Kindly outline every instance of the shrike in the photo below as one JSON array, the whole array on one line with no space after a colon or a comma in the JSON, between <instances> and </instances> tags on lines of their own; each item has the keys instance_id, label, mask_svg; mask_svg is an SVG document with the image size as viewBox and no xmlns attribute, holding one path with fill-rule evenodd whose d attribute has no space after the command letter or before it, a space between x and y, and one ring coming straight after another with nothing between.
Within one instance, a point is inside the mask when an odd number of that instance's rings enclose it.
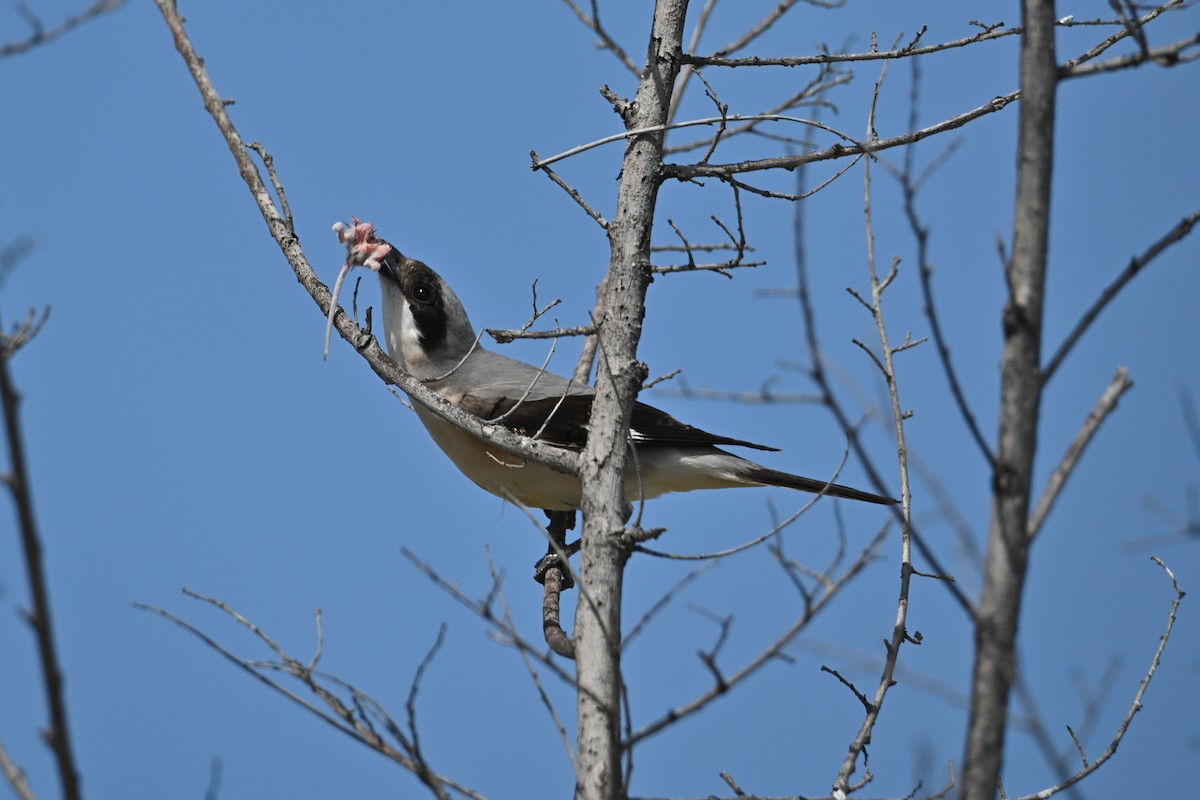
<instances>
[{"instance_id":1,"label":"shrike","mask_svg":"<svg viewBox=\"0 0 1200 800\"><path fill-rule=\"evenodd\" d=\"M474 416L553 445L577 451L583 449L588 433L594 389L483 348L462 304L448 284L430 266L406 256L376 236L372 225L355 221L354 226L333 226L348 249L347 267L364 265L378 272L381 281L384 336L390 357L403 369L447 401ZM720 449L718 445L767 450L778 449L706 432L685 424L651 406L637 402L632 411L630 439L634 451L626 467L625 496L631 503L673 492L736 487L775 486L882 504L896 503L890 498L827 482L773 470ZM455 426L415 402L413 408L438 446L468 478L485 490L526 507L555 511L581 508L581 482L575 477L512 455Z\"/></svg>"}]
</instances>

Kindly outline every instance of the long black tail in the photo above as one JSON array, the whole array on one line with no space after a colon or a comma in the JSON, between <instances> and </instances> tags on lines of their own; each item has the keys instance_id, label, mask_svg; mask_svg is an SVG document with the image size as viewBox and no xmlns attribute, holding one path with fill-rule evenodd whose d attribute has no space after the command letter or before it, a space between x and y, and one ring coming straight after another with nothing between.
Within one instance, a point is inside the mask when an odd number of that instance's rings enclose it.
<instances>
[{"instance_id":1,"label":"long black tail","mask_svg":"<svg viewBox=\"0 0 1200 800\"><path fill-rule=\"evenodd\" d=\"M887 505L897 504L899 500L816 479L808 478L774 470L754 464L751 469L745 471L745 477L757 483L821 494L834 497Z\"/></svg>"}]
</instances>

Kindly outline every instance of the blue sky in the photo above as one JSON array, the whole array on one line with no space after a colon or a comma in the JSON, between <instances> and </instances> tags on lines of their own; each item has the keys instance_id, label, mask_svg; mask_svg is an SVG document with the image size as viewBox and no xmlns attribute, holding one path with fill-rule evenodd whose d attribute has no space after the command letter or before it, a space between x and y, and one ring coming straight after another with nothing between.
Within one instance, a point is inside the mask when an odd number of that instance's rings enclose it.
<instances>
[{"instance_id":1,"label":"blue sky","mask_svg":"<svg viewBox=\"0 0 1200 800\"><path fill-rule=\"evenodd\" d=\"M135 2L50 46L0 62L0 88L8 111L0 170L2 241L30 235L37 246L3 284L0 311L9 326L31 307L51 306L49 324L15 361L78 757L90 797L200 797L219 758L222 798L417 795L414 779L265 689L177 628L128 604L165 606L251 659L268 655L223 616L181 595L183 586L228 601L302 658L315 648L313 609L323 609L325 670L366 689L401 718L410 680L444 621L449 631L418 699L423 745L434 767L493 798L563 795L573 783L562 745L519 658L401 556L406 546L472 596L487 593L491 557L522 631L536 639L540 593L527 574L545 545L524 515L464 480L345 342L321 360L323 320L272 243L152 3ZM245 139L262 141L277 161L308 257L330 284L343 258L329 225L357 214L450 280L478 326L519 327L529 316L531 282L564 326L584 321L609 257L603 232L528 162L530 149L546 156L620 130L600 86L631 96L634 81L562 5L342 3L183 3L191 34ZM1160 257L1107 311L1049 387L1041 430L1040 474L1046 477L1120 364L1136 383L1092 445L1035 546L1021 631L1022 660L1047 730L1064 750L1087 716L1075 676L1093 687L1116 664L1084 744L1093 759L1109 742L1154 651L1173 594L1151 551L1194 591L1200 570L1196 540L1181 536L1130 554L1129 542L1183 525L1146 506L1149 497L1182 518L1200 463L1183 425L1180 392L1200 402L1197 243L1191 239ZM637 751L633 793L687 796L728 793L717 771L762 794L828 792L862 709L820 666L827 663L867 690L894 618L900 541L893 532L880 557L815 623L783 663ZM1053 347L1127 261L1195 208L1200 156L1189 144L1198 125L1194 66L1072 81L1061 86L1046 346ZM806 359L797 303L762 293L795 286L791 204L744 197L748 236L767 265L728 280L712 274L664 276L653 283L641 353L654 376L680 368L693 388L812 390L784 361ZM1011 233L1016 107L963 128L959 149L921 194L941 312L972 407L993 436L1003 287L994 238ZM718 629L699 609L735 619L724 663L731 670L790 624L797 598L762 549L713 567L668 608L625 656L636 728L710 686L696 652L711 646ZM925 643L908 651L871 745L872 796L905 795L919 778L940 787L949 760L959 766L971 656L970 627L942 585L918 580L909 619ZM851 338L875 343L872 323L844 289L866 287L861 168L805 202L810 270L826 356L837 365L842 396L859 413L884 401L883 383ZM1200 632L1188 599L1163 664L1119 754L1082 788L1088 798L1181 794L1194 785ZM989 474L952 404L933 348L924 345L898 362L909 446L981 547L987 530ZM55 796L52 765L36 733L45 722L15 535L0 535L0 736L42 797ZM754 50L763 54L813 53L819 42L859 50L929 25L928 42L970 35L969 20L1017 22L1017 5L860 3L837 13L800 9ZM749 406L672 397L669 385L647 399L706 429L782 447L768 465L818 477L835 471L846 443L828 414L811 405ZM645 524L668 527L664 548L697 553L746 541L807 499L780 490L666 497L649 504ZM1016 89L1016 37L925 60L922 126ZM911 242L893 181L873 170L877 255L903 260L886 309L893 339L928 335ZM719 239L709 214L733 220L728 193L715 184L664 187L659 241L670 242L669 217L695 241ZM916 481L913 514L966 593L978 596L979 573L926 479ZM753 113L812 77L801 69L750 73L706 71L731 112ZM622 148L614 144L557 165L560 173L611 218ZM785 535L789 555L825 565L837 548L832 503L822 503ZM629 566L626 619L632 624L688 567L640 557ZM1004 777L1010 795L1053 783L1028 734L1014 729ZM838 91L824 120L860 136L878 64ZM876 125L884 137L906 130L909 67L894 63L884 86ZM608 25L631 54L644 53L649 4L605 8ZM702 51L727 41L775 4L755 1L720 9ZM849 546L865 544L886 521L877 507L843 507ZM887 429L873 420L864 437L894 492L899 484ZM1196 12L1166 16L1149 34L1159 44L1195 33ZM1060 57L1081 53L1109 30L1081 27L1061 33ZM78 2L31 3L48 25L77 9ZM0 9L3 42L28 30L12 5ZM574 703L565 686L543 678L571 728ZM1107 3L1061 3L1060 14L1110 15ZM681 116L711 116L711 103L694 94ZM727 158L774 147L759 139L731 145ZM570 371L576 344L563 341L552 366ZM545 343L505 351L540 364ZM922 144L917 159L929 163L950 139ZM863 467L851 459L839 480L862 485ZM373 281L364 279L359 306L378 303ZM787 191L790 174L765 180Z\"/></svg>"}]
</instances>

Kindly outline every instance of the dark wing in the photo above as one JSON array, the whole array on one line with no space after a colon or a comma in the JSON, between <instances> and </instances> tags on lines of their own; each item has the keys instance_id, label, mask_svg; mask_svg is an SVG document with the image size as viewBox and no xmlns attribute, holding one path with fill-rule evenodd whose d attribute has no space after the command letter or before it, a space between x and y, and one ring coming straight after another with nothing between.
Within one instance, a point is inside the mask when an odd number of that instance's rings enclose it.
<instances>
[{"instance_id":1,"label":"dark wing","mask_svg":"<svg viewBox=\"0 0 1200 800\"><path fill-rule=\"evenodd\" d=\"M501 425L517 433L556 445L576 449L582 449L587 439L587 426L592 400L592 395L569 395L532 400L480 398L468 394L458 403L462 409L486 421Z\"/></svg>"},{"instance_id":2,"label":"dark wing","mask_svg":"<svg viewBox=\"0 0 1200 800\"><path fill-rule=\"evenodd\" d=\"M593 394L571 394L563 396L521 401L510 398L484 400L471 395L465 396L459 405L464 410L487 421L494 422L521 434L564 447L582 449L586 442ZM742 440L715 435L681 422L654 407L639 402L633 407L631 422L631 437L635 444L644 447L667 446L704 446L731 445L769 451L778 449Z\"/></svg>"},{"instance_id":3,"label":"dark wing","mask_svg":"<svg viewBox=\"0 0 1200 800\"><path fill-rule=\"evenodd\" d=\"M732 445L767 451L779 451L776 448L738 439L713 434L681 422L668 414L654 407L639 402L634 405L631 420L631 436L636 444L646 446L675 445L709 446L722 445Z\"/></svg>"}]
</instances>

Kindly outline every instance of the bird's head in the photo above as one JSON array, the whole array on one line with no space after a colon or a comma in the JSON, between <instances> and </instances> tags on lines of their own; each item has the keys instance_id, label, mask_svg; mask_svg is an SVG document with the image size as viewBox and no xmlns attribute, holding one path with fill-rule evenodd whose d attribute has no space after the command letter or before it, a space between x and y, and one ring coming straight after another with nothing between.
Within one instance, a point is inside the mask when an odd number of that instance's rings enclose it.
<instances>
[{"instance_id":1,"label":"bird's head","mask_svg":"<svg viewBox=\"0 0 1200 800\"><path fill-rule=\"evenodd\" d=\"M365 266L379 274L383 297L384 336L389 354L406 372L425 380L441 377L456 368L477 346L475 332L462 304L450 286L431 268L421 261L405 256L395 247L377 236L372 225L355 219L350 226L339 223L333 227L348 250L347 266Z\"/></svg>"},{"instance_id":2,"label":"bird's head","mask_svg":"<svg viewBox=\"0 0 1200 800\"><path fill-rule=\"evenodd\" d=\"M386 344L390 355L404 369L415 376L428 379L446 374L462 361L476 345L476 333L462 304L455 293L439 274L423 262L405 256L393 248L392 253L382 259L379 274L383 297L383 315Z\"/></svg>"}]
</instances>

